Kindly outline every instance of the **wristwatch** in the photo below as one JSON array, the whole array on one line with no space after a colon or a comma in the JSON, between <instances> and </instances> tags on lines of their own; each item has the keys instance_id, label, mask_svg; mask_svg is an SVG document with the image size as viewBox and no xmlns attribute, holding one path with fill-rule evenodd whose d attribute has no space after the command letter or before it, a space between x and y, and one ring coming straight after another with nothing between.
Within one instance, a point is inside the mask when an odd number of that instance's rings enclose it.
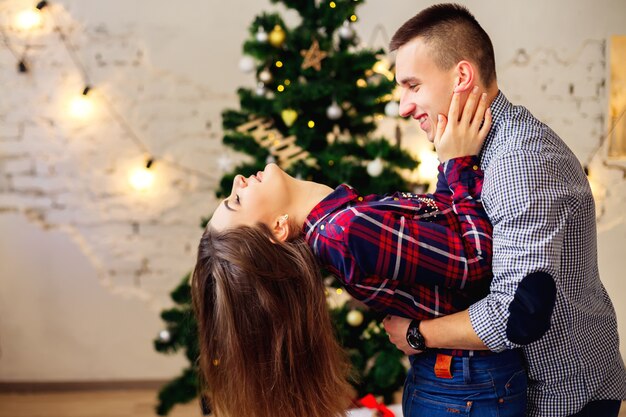
<instances>
[{"instance_id":1,"label":"wristwatch","mask_svg":"<svg viewBox=\"0 0 626 417\"><path fill-rule=\"evenodd\" d=\"M407 332L406 338L408 345L412 348L416 350L423 351L427 349L424 338L419 329L420 320L413 319L409 325Z\"/></svg>"}]
</instances>

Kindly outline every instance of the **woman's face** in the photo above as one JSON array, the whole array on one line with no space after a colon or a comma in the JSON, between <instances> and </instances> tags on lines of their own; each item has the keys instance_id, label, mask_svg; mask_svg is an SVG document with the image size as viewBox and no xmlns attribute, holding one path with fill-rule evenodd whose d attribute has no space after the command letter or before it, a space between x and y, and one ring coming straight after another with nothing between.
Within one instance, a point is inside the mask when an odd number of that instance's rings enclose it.
<instances>
[{"instance_id":1,"label":"woman's face","mask_svg":"<svg viewBox=\"0 0 626 417\"><path fill-rule=\"evenodd\" d=\"M231 194L219 204L210 221L210 225L217 230L222 230L241 225L252 225L262 222L271 228L277 219L288 212L288 207L291 202L291 187L297 181L286 173L275 164L268 164L264 170L247 178L238 174L234 179Z\"/></svg>"}]
</instances>

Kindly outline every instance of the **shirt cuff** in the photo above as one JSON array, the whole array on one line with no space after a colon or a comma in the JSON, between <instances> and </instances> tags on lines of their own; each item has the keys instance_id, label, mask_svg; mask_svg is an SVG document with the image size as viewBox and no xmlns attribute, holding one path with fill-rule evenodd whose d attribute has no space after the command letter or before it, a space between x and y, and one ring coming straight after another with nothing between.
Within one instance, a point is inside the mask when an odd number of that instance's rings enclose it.
<instances>
[{"instance_id":1,"label":"shirt cuff","mask_svg":"<svg viewBox=\"0 0 626 417\"><path fill-rule=\"evenodd\" d=\"M484 175L480 167L478 156L462 156L464 157L453 158L445 162L443 168L448 184L451 187L457 183L464 180L473 179L477 177L481 177Z\"/></svg>"},{"instance_id":2,"label":"shirt cuff","mask_svg":"<svg viewBox=\"0 0 626 417\"><path fill-rule=\"evenodd\" d=\"M489 350L498 353L514 346L509 347L505 331L506 327L506 317L497 317L502 315L489 306L489 295L484 298L469 306L469 315L471 324L473 329L476 334L486 346Z\"/></svg>"}]
</instances>

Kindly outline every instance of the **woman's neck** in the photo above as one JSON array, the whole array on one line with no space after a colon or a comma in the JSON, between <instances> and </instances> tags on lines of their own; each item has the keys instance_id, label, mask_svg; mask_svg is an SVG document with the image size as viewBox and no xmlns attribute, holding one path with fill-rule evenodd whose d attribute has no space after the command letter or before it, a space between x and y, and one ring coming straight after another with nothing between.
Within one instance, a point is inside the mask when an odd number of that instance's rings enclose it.
<instances>
[{"instance_id":1,"label":"woman's neck","mask_svg":"<svg viewBox=\"0 0 626 417\"><path fill-rule=\"evenodd\" d=\"M294 219L298 225L303 225L310 212L323 200L330 194L333 192L333 189L323 184L316 183L311 181L297 181L300 183L296 185L293 211Z\"/></svg>"}]
</instances>

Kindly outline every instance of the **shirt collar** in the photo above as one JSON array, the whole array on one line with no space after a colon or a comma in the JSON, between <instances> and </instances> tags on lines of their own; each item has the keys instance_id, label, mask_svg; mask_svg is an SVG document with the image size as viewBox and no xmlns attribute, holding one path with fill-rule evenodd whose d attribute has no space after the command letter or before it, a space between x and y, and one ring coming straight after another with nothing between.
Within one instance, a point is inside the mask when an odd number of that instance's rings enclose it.
<instances>
[{"instance_id":1,"label":"shirt collar","mask_svg":"<svg viewBox=\"0 0 626 417\"><path fill-rule=\"evenodd\" d=\"M483 155L489 147L499 128L499 126L504 119L506 113L511 109L512 105L501 91L499 90L497 95L493 101L490 106L492 117L492 125L485 141L481 150L480 155L480 159L482 160Z\"/></svg>"},{"instance_id":2,"label":"shirt collar","mask_svg":"<svg viewBox=\"0 0 626 417\"><path fill-rule=\"evenodd\" d=\"M329 214L333 212L337 209L358 198L358 194L357 191L347 184L340 185L330 194L314 207L309 214L306 219L303 226L303 231L307 236L313 228L324 218Z\"/></svg>"}]
</instances>

